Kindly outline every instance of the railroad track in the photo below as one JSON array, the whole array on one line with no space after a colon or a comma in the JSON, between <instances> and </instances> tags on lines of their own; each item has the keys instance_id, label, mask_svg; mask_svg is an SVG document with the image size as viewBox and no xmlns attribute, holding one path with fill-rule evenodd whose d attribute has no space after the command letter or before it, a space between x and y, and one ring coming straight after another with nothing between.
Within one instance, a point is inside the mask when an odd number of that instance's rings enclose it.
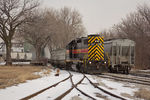
<instances>
[{"instance_id":1,"label":"railroad track","mask_svg":"<svg viewBox=\"0 0 150 100\"><path fill-rule=\"evenodd\" d=\"M53 88L51 87L55 87L59 84L67 80L71 77L73 76L69 75L68 77L50 86L39 91L30 95L25 97L19 100L28 100L42 93L47 90Z\"/></svg>"},{"instance_id":2,"label":"railroad track","mask_svg":"<svg viewBox=\"0 0 150 100\"><path fill-rule=\"evenodd\" d=\"M53 97L53 100L60 100L64 98L66 96L74 89L75 89L80 93L86 97L91 99L93 100L97 100L97 98L95 97L93 97L89 94L88 94L87 90L85 93L82 89L81 90L78 86L82 84L84 80L88 80L91 85L92 85L94 89L97 89L101 91L107 95L109 95L113 97L114 98L116 98L120 100L127 100L124 98L119 96L105 90L99 87L95 84L84 74L82 74L83 76L78 82L74 83L73 80L73 74L69 72L69 76L66 78L46 88L39 91L28 96L21 99L22 100L28 100L33 98L47 91L51 90L51 88L55 88L53 89L57 88L57 85L60 84L60 85L64 83L62 82L69 81L69 78L72 86L69 88L64 92L58 96L57 95L54 99Z\"/></svg>"},{"instance_id":3,"label":"railroad track","mask_svg":"<svg viewBox=\"0 0 150 100\"><path fill-rule=\"evenodd\" d=\"M122 97L112 93L108 91L103 89L104 88L101 88L97 85L92 82L88 77L84 75L85 77L90 83L93 87L98 89L106 94L107 94L118 99L123 100L128 100Z\"/></svg>"},{"instance_id":4,"label":"railroad track","mask_svg":"<svg viewBox=\"0 0 150 100\"><path fill-rule=\"evenodd\" d=\"M75 88L76 88L78 84L82 84L81 83L84 79L85 77L82 78L78 83L74 84L72 80L72 77L70 77L70 80L72 84L72 87L65 92L61 95L56 98L55 100L60 100L68 94ZM70 76L72 76L72 75L69 71Z\"/></svg>"},{"instance_id":5,"label":"railroad track","mask_svg":"<svg viewBox=\"0 0 150 100\"><path fill-rule=\"evenodd\" d=\"M72 76L73 76L69 71L69 76L66 78L48 87L39 91L28 96L21 99L19 100L27 100L32 99L32 98L37 96L42 93L52 88L57 86L59 84L69 79L70 79L70 81L72 85L72 87L65 92L63 93L59 96L54 99L55 100L61 100L62 99L68 94L75 88L79 91L84 95L89 98L94 99L79 89L77 89L77 85L80 84L81 84L81 83L85 78L84 74L83 77L80 81L75 84L73 83ZM95 98L94 100L96 100Z\"/></svg>"},{"instance_id":6,"label":"railroad track","mask_svg":"<svg viewBox=\"0 0 150 100\"><path fill-rule=\"evenodd\" d=\"M150 78L150 73L143 73L136 71L138 72L130 72L130 75L142 77L145 77Z\"/></svg>"},{"instance_id":7,"label":"railroad track","mask_svg":"<svg viewBox=\"0 0 150 100\"><path fill-rule=\"evenodd\" d=\"M127 75L117 74L103 73L105 74L97 75L97 77L105 78L114 79L114 80L126 82L139 84L144 85L146 85L150 86L150 78L144 77L135 76Z\"/></svg>"}]
</instances>

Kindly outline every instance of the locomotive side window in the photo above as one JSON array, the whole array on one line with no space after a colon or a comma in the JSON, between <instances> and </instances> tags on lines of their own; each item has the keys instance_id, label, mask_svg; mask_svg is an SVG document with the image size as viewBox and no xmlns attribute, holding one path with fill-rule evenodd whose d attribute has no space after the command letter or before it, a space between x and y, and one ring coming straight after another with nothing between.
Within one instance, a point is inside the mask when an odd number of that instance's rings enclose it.
<instances>
[{"instance_id":1,"label":"locomotive side window","mask_svg":"<svg viewBox=\"0 0 150 100\"><path fill-rule=\"evenodd\" d=\"M77 44L75 42L74 47L74 58L77 58L78 54L76 53L77 51L76 52L77 48Z\"/></svg>"},{"instance_id":2,"label":"locomotive side window","mask_svg":"<svg viewBox=\"0 0 150 100\"><path fill-rule=\"evenodd\" d=\"M89 44L88 43L88 39L85 39L84 42L85 45Z\"/></svg>"},{"instance_id":3,"label":"locomotive side window","mask_svg":"<svg viewBox=\"0 0 150 100\"><path fill-rule=\"evenodd\" d=\"M72 47L73 46L69 45L69 57L72 58Z\"/></svg>"}]
</instances>

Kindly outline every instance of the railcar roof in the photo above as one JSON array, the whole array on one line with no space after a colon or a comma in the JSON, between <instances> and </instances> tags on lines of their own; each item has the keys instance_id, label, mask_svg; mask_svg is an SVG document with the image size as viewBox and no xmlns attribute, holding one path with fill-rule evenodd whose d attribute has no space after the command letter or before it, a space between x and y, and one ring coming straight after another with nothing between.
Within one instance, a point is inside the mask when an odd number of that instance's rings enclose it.
<instances>
[{"instance_id":1,"label":"railcar roof","mask_svg":"<svg viewBox=\"0 0 150 100\"><path fill-rule=\"evenodd\" d=\"M116 45L116 43L119 44L126 45L130 45L128 44L133 45L137 44L132 40L127 38L126 38L112 38L114 39L110 39L104 40L105 45L106 44L113 43L113 45Z\"/></svg>"},{"instance_id":2,"label":"railcar roof","mask_svg":"<svg viewBox=\"0 0 150 100\"><path fill-rule=\"evenodd\" d=\"M122 40L126 39L130 40L132 39L126 38L115 38L105 39L104 37L104 41L109 41L118 40Z\"/></svg>"}]
</instances>

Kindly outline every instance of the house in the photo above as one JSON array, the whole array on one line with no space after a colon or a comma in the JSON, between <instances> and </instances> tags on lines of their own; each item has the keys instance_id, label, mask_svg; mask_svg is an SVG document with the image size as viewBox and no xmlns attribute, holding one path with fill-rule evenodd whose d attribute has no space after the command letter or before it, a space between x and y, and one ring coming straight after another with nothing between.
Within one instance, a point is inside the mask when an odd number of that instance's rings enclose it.
<instances>
[{"instance_id":1,"label":"house","mask_svg":"<svg viewBox=\"0 0 150 100\"><path fill-rule=\"evenodd\" d=\"M29 61L32 60L32 53L28 52L26 51L28 50L25 51L24 43L14 42L12 42L11 55L12 60L15 61L27 61L25 60ZM0 61L2 61L6 60L6 46L4 42L1 42L0 45Z\"/></svg>"}]
</instances>

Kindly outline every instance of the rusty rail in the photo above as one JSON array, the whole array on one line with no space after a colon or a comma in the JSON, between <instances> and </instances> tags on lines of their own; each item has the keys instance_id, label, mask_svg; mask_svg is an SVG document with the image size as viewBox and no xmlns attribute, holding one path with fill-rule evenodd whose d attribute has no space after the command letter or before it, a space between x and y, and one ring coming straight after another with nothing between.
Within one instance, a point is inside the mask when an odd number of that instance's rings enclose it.
<instances>
[{"instance_id":1,"label":"rusty rail","mask_svg":"<svg viewBox=\"0 0 150 100\"><path fill-rule=\"evenodd\" d=\"M109 95L122 100L128 100L124 98L110 92L99 87L95 84L86 76L84 77L96 88Z\"/></svg>"},{"instance_id":2,"label":"rusty rail","mask_svg":"<svg viewBox=\"0 0 150 100\"><path fill-rule=\"evenodd\" d=\"M32 98L45 91L53 87L55 87L62 82L66 81L67 80L71 77L73 76L69 75L70 76L66 78L50 86L39 91L28 96L21 99L19 100L27 100Z\"/></svg>"}]
</instances>

